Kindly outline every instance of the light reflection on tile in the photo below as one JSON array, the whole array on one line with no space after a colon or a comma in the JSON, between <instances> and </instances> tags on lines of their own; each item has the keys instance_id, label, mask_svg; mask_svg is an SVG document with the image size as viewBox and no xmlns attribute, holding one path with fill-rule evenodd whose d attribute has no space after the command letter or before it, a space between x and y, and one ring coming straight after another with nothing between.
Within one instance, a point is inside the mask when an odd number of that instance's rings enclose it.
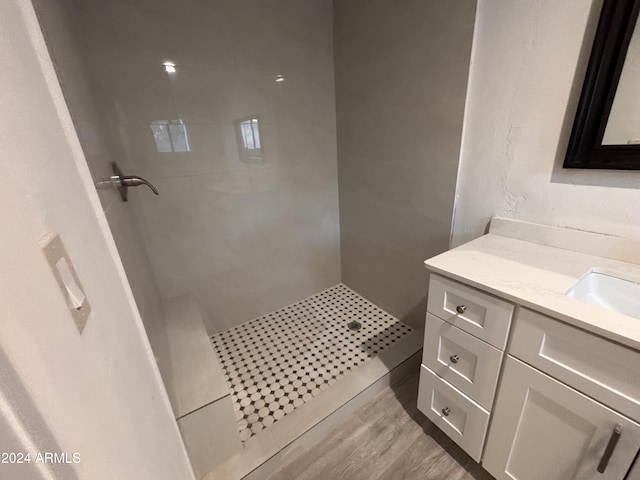
<instances>
[{"instance_id":1,"label":"light reflection on tile","mask_svg":"<svg viewBox=\"0 0 640 480\"><path fill-rule=\"evenodd\" d=\"M152 133L157 153L184 153L190 151L190 146L188 128L181 119L176 120L156 120L151 122L149 126Z\"/></svg>"}]
</instances>

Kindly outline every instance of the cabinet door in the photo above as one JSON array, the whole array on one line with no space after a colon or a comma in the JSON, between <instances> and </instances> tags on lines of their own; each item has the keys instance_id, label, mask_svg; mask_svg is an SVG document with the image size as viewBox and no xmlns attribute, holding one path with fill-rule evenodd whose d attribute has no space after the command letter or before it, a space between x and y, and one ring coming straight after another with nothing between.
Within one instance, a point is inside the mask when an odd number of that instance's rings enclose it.
<instances>
[{"instance_id":1,"label":"cabinet door","mask_svg":"<svg viewBox=\"0 0 640 480\"><path fill-rule=\"evenodd\" d=\"M623 480L640 448L640 425L508 355L484 455L483 467L499 480ZM620 434L603 473L599 472L598 467L615 440L617 427Z\"/></svg>"}]
</instances>

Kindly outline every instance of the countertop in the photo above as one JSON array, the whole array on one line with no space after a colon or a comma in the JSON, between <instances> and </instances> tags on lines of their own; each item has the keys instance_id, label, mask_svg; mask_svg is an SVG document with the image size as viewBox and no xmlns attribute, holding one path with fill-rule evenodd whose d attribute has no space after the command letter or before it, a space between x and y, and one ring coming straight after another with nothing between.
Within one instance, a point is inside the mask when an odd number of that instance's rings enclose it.
<instances>
[{"instance_id":1,"label":"countertop","mask_svg":"<svg viewBox=\"0 0 640 480\"><path fill-rule=\"evenodd\" d=\"M590 269L597 268L618 272L622 275L640 278L640 265L617 260L540 244L489 233L477 239L425 261L427 269L470 285L516 303L640 351L640 320L579 301L566 296L567 291Z\"/></svg>"}]
</instances>

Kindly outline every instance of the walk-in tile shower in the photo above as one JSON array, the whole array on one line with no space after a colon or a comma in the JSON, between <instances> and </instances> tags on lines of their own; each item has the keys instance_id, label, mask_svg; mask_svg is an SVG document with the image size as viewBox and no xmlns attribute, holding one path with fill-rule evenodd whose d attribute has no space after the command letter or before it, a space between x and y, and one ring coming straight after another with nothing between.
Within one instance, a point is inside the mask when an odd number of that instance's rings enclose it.
<instances>
[{"instance_id":1,"label":"walk-in tile shower","mask_svg":"<svg viewBox=\"0 0 640 480\"><path fill-rule=\"evenodd\" d=\"M428 282L421 261L448 248L475 2L404 2L357 0L33 0L92 176L98 186L108 185L116 163L122 174L141 176L157 188L158 196L144 186L130 189L126 203L112 187L97 190L163 376L171 360L171 336L180 325L179 304L198 314L226 381L241 440L248 441L292 413L348 381L349 374L421 330ZM440 46L448 44L446 57Z\"/></svg>"}]
</instances>

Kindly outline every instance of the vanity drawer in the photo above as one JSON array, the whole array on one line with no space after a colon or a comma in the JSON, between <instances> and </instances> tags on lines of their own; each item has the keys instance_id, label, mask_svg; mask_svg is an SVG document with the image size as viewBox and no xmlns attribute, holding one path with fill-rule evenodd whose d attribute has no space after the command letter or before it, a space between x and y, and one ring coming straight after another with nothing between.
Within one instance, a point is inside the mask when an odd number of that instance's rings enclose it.
<instances>
[{"instance_id":1,"label":"vanity drawer","mask_svg":"<svg viewBox=\"0 0 640 480\"><path fill-rule=\"evenodd\" d=\"M530 310L521 308L515 321L514 330L510 347L510 354L637 421L640 420L640 352L628 348L577 328Z\"/></svg>"},{"instance_id":2,"label":"vanity drawer","mask_svg":"<svg viewBox=\"0 0 640 480\"><path fill-rule=\"evenodd\" d=\"M475 461L479 462L481 455L489 418L489 412L484 409L422 365L421 368L417 408L472 457Z\"/></svg>"},{"instance_id":3,"label":"vanity drawer","mask_svg":"<svg viewBox=\"0 0 640 480\"><path fill-rule=\"evenodd\" d=\"M502 357L501 351L446 322L428 313L425 328L425 336L422 363L431 370L470 397L488 410L491 410Z\"/></svg>"},{"instance_id":4,"label":"vanity drawer","mask_svg":"<svg viewBox=\"0 0 640 480\"><path fill-rule=\"evenodd\" d=\"M501 350L505 349L511 319L514 309L514 305L498 298L444 277L432 274L430 280L427 311L432 314L487 342Z\"/></svg>"}]
</instances>

